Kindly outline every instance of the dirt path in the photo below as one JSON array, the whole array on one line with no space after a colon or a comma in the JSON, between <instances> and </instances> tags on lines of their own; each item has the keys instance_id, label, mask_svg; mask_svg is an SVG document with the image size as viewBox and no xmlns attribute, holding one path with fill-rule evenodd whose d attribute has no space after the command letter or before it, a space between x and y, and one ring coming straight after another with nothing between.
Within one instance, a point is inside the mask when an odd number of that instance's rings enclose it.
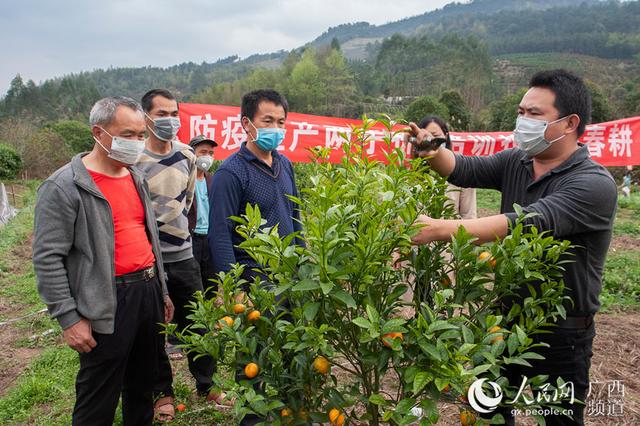
<instances>
[{"instance_id":1,"label":"dirt path","mask_svg":"<svg viewBox=\"0 0 640 426\"><path fill-rule=\"evenodd\" d=\"M0 357L0 398L15 381L20 374L42 350L41 348L24 347L18 343L25 338L25 328L19 326L20 321L0 325L0 347L3 351ZM3 260L4 264L9 266L8 270L0 271L0 286L4 289L15 285L14 276L24 274L29 271L31 259L31 237L29 239L6 254ZM38 310L23 303L15 303L0 296L0 323L22 316L27 312ZM38 314L21 321L26 321L43 314Z\"/></svg>"}]
</instances>

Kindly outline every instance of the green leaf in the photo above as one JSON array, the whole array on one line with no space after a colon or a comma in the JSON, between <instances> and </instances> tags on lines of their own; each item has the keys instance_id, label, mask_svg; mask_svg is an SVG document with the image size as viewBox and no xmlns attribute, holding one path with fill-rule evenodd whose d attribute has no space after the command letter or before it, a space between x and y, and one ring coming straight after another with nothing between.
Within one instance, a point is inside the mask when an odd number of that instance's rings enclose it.
<instances>
[{"instance_id":1,"label":"green leaf","mask_svg":"<svg viewBox=\"0 0 640 426\"><path fill-rule=\"evenodd\" d=\"M403 326L406 322L406 320L402 318L393 318L385 323L382 329L381 334L385 334L393 332L401 332L403 333L407 331Z\"/></svg>"},{"instance_id":2,"label":"green leaf","mask_svg":"<svg viewBox=\"0 0 640 426\"><path fill-rule=\"evenodd\" d=\"M383 406L387 404L387 402L383 396L379 394L372 394L369 398L369 402L376 405L381 406Z\"/></svg>"},{"instance_id":3,"label":"green leaf","mask_svg":"<svg viewBox=\"0 0 640 426\"><path fill-rule=\"evenodd\" d=\"M517 325L515 326L518 339L521 345L525 345L526 344L527 336L525 332L521 329L519 325Z\"/></svg>"},{"instance_id":4,"label":"green leaf","mask_svg":"<svg viewBox=\"0 0 640 426\"><path fill-rule=\"evenodd\" d=\"M331 297L332 297L340 301L350 308L354 308L357 306L355 301L351 295L343 290L338 290L338 291L331 293Z\"/></svg>"},{"instance_id":5,"label":"green leaf","mask_svg":"<svg viewBox=\"0 0 640 426\"><path fill-rule=\"evenodd\" d=\"M366 308L365 307L368 317L369 321L373 324L375 324L379 323L380 319L379 313L377 311L372 305L368 304L367 303Z\"/></svg>"},{"instance_id":6,"label":"green leaf","mask_svg":"<svg viewBox=\"0 0 640 426\"><path fill-rule=\"evenodd\" d=\"M320 302L316 302L314 303L308 304L305 306L304 313L305 319L308 321L312 321L315 317L320 307Z\"/></svg>"},{"instance_id":7,"label":"green leaf","mask_svg":"<svg viewBox=\"0 0 640 426\"><path fill-rule=\"evenodd\" d=\"M471 374L475 376L477 376L487 371L491 368L491 365L487 364L483 365L481 365L477 366L471 370Z\"/></svg>"},{"instance_id":8,"label":"green leaf","mask_svg":"<svg viewBox=\"0 0 640 426\"><path fill-rule=\"evenodd\" d=\"M474 335L472 331L465 325L463 324L461 327L463 339L466 344L470 344L474 342Z\"/></svg>"},{"instance_id":9,"label":"green leaf","mask_svg":"<svg viewBox=\"0 0 640 426\"><path fill-rule=\"evenodd\" d=\"M328 295L335 285L333 282L329 281L327 282L322 282L321 281L320 286L324 295Z\"/></svg>"},{"instance_id":10,"label":"green leaf","mask_svg":"<svg viewBox=\"0 0 640 426\"><path fill-rule=\"evenodd\" d=\"M292 291L306 291L317 290L320 286L318 282L308 279L306 279L293 286Z\"/></svg>"},{"instance_id":11,"label":"green leaf","mask_svg":"<svg viewBox=\"0 0 640 426\"><path fill-rule=\"evenodd\" d=\"M424 372L419 372L415 377L413 383L413 394L416 395L432 380L432 377L430 373Z\"/></svg>"},{"instance_id":12,"label":"green leaf","mask_svg":"<svg viewBox=\"0 0 640 426\"><path fill-rule=\"evenodd\" d=\"M427 332L429 333L433 333L437 331L454 329L458 329L458 326L455 325L443 320L437 320L429 325Z\"/></svg>"},{"instance_id":13,"label":"green leaf","mask_svg":"<svg viewBox=\"0 0 640 426\"><path fill-rule=\"evenodd\" d=\"M371 327L371 323L366 319L362 317L358 317L354 319L353 318L352 322L359 327L363 328L364 329L368 329Z\"/></svg>"},{"instance_id":14,"label":"green leaf","mask_svg":"<svg viewBox=\"0 0 640 426\"><path fill-rule=\"evenodd\" d=\"M436 348L435 346L430 343L424 341L420 341L419 345L423 352L430 356L434 359L440 361L442 360L439 352Z\"/></svg>"}]
</instances>

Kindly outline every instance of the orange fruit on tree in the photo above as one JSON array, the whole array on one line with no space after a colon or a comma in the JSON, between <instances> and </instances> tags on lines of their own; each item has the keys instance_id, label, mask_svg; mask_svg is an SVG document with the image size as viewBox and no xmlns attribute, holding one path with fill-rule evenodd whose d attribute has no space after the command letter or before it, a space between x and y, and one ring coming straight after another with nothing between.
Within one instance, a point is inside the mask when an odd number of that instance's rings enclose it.
<instances>
[{"instance_id":1,"label":"orange fruit on tree","mask_svg":"<svg viewBox=\"0 0 640 426\"><path fill-rule=\"evenodd\" d=\"M340 414L340 412L338 409L334 408L328 412L329 421L333 424L338 418Z\"/></svg>"},{"instance_id":2,"label":"orange fruit on tree","mask_svg":"<svg viewBox=\"0 0 640 426\"><path fill-rule=\"evenodd\" d=\"M232 318L229 316L225 316L218 321L225 321L226 325L230 327L233 326L234 322L233 318ZM222 327L221 326L220 322L218 323L218 327Z\"/></svg>"},{"instance_id":3,"label":"orange fruit on tree","mask_svg":"<svg viewBox=\"0 0 640 426\"><path fill-rule=\"evenodd\" d=\"M182 403L176 406L177 411L181 412L185 411L186 407L184 403L183 405Z\"/></svg>"},{"instance_id":4,"label":"orange fruit on tree","mask_svg":"<svg viewBox=\"0 0 640 426\"><path fill-rule=\"evenodd\" d=\"M478 260L482 262L486 260L489 264L491 268L495 268L495 267L497 263L496 259L492 256L490 252L486 251L482 251L478 256Z\"/></svg>"},{"instance_id":5,"label":"orange fruit on tree","mask_svg":"<svg viewBox=\"0 0 640 426\"><path fill-rule=\"evenodd\" d=\"M320 355L315 358L313 362L313 366L314 370L321 374L327 374L330 368L330 362L324 357Z\"/></svg>"},{"instance_id":6,"label":"orange fruit on tree","mask_svg":"<svg viewBox=\"0 0 640 426\"><path fill-rule=\"evenodd\" d=\"M388 333L383 335L382 337L382 341L385 346L390 347L392 346L390 340L400 339L402 342L403 338L403 334L399 332L391 332L393 333Z\"/></svg>"},{"instance_id":7,"label":"orange fruit on tree","mask_svg":"<svg viewBox=\"0 0 640 426\"><path fill-rule=\"evenodd\" d=\"M342 426L344 423L345 419L343 414L340 414L336 420L332 423L336 426Z\"/></svg>"},{"instance_id":8,"label":"orange fruit on tree","mask_svg":"<svg viewBox=\"0 0 640 426\"><path fill-rule=\"evenodd\" d=\"M245 376L250 379L251 379L257 376L259 372L259 366L255 363L251 363L247 364L244 369Z\"/></svg>"},{"instance_id":9,"label":"orange fruit on tree","mask_svg":"<svg viewBox=\"0 0 640 426\"><path fill-rule=\"evenodd\" d=\"M448 276L444 276L441 280L440 282L442 286L442 287L447 288L451 287L452 281L451 283L451 279Z\"/></svg>"},{"instance_id":10,"label":"orange fruit on tree","mask_svg":"<svg viewBox=\"0 0 640 426\"><path fill-rule=\"evenodd\" d=\"M253 322L257 321L260 317L261 315L260 311L256 310L252 310L247 316L248 321Z\"/></svg>"},{"instance_id":11,"label":"orange fruit on tree","mask_svg":"<svg viewBox=\"0 0 640 426\"><path fill-rule=\"evenodd\" d=\"M245 312L246 308L247 307L243 304L241 303L237 303L233 305L233 312L237 315L239 315Z\"/></svg>"},{"instance_id":12,"label":"orange fruit on tree","mask_svg":"<svg viewBox=\"0 0 640 426\"><path fill-rule=\"evenodd\" d=\"M471 426L475 424L476 422L476 417L474 413L468 410L463 410L460 414L460 422L462 426Z\"/></svg>"},{"instance_id":13,"label":"orange fruit on tree","mask_svg":"<svg viewBox=\"0 0 640 426\"><path fill-rule=\"evenodd\" d=\"M499 341L504 341L504 336L501 334L491 339L493 340L489 343L493 344ZM489 333L496 333L503 329L500 328L502 327L497 326L493 326L493 327L489 329Z\"/></svg>"},{"instance_id":14,"label":"orange fruit on tree","mask_svg":"<svg viewBox=\"0 0 640 426\"><path fill-rule=\"evenodd\" d=\"M288 417L292 416L293 413L291 409L287 408L283 408L280 413L281 417Z\"/></svg>"}]
</instances>

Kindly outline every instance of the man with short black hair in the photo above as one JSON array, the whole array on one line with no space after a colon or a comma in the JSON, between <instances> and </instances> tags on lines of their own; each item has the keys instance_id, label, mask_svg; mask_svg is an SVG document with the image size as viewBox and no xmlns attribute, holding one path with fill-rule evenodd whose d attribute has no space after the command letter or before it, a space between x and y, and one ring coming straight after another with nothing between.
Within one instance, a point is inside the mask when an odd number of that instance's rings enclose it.
<instances>
[{"instance_id":1,"label":"man with short black hair","mask_svg":"<svg viewBox=\"0 0 640 426\"><path fill-rule=\"evenodd\" d=\"M95 144L91 152L76 155L71 162L54 173L39 188L35 211L33 258L39 292L50 313L61 325L65 342L80 354L80 367L76 380L76 401L72 418L73 425L111 425L121 393L124 425L151 425L153 417L153 390L158 370L157 361L164 344L158 324L171 319L173 307L167 295L158 231L149 195L142 174L132 167L144 147L145 124L143 112L139 104L130 98L112 97L98 100L90 112L90 123Z\"/></svg>"},{"instance_id":2,"label":"man with short black hair","mask_svg":"<svg viewBox=\"0 0 640 426\"><path fill-rule=\"evenodd\" d=\"M531 336L535 342L547 343L550 347L536 349L545 359L532 361L533 369L512 365L504 372L511 385L518 386L522 381L521 376L531 377L546 373L554 386L558 377L573 383L576 399L585 401L589 384L589 369L595 331L593 318L600 306L599 297L605 260L610 242L617 201L616 184L609 172L590 158L587 147L577 142L590 119L591 103L589 92L581 79L564 70L541 71L532 77L529 89L520 102L514 137L518 148L503 151L488 157L471 157L456 155L446 148L422 151L419 155L427 157L433 169L457 186L497 189L502 193L501 214L478 219L458 220L443 220L422 216L417 222L426 225L414 240L419 244L448 239L462 226L481 242L504 238L517 217L513 207L514 203L522 205L524 213L537 213L524 220L525 226L535 226L540 232L547 231L556 238L570 241L573 245L571 263L564 264L563 280L573 303L565 305L568 319L558 321L549 334ZM546 425L584 424L584 405L563 403L563 407L572 411L574 419L563 416L546 416ZM429 134L411 122L412 133L419 148ZM514 424L514 419L507 408L501 411L508 424Z\"/></svg>"},{"instance_id":3,"label":"man with short black hair","mask_svg":"<svg viewBox=\"0 0 640 426\"><path fill-rule=\"evenodd\" d=\"M243 95L241 107L241 124L247 135L247 141L243 142L240 150L225 160L214 175L211 188L211 196L209 241L215 272L228 271L234 263L246 264L245 275L252 281L251 277L256 274L252 269L259 266L245 251L237 247L242 240L240 235L235 232L236 223L229 218L233 216L243 216L247 203L258 206L268 228L278 224L279 235L284 236L300 230L298 206L288 198L289 194L298 197L294 172L291 162L277 150L284 138L288 104L285 98L273 90L259 90Z\"/></svg>"},{"instance_id":4,"label":"man with short black hair","mask_svg":"<svg viewBox=\"0 0 640 426\"><path fill-rule=\"evenodd\" d=\"M169 91L162 89L155 89L146 93L141 100L146 117L146 122L149 133L145 144L145 148L136 165L146 176L154 209L157 219L169 293L175 305L175 321L180 331L191 325L187 317L189 313L187 305L192 301L195 292L203 290L198 262L194 258L187 214L193 202L196 178L196 158L192 148L175 139L181 123L178 118L178 104L175 98ZM163 353L161 359L160 373L156 391L161 397L156 402L156 418L161 421L172 420L175 414L171 367L167 355ZM195 359L195 354L187 354L189 369L195 379L197 393L203 396L207 395L212 384L213 361L209 355Z\"/></svg>"},{"instance_id":5,"label":"man with short black hair","mask_svg":"<svg viewBox=\"0 0 640 426\"><path fill-rule=\"evenodd\" d=\"M243 238L235 231L236 224L230 217L235 216L239 217L245 214L247 204L258 206L267 227L277 226L281 237L300 231L299 214L298 206L287 197L298 195L292 163L277 151L285 136L285 123L288 111L288 105L286 99L274 90L258 90L243 95L241 107L241 123L247 135L247 141L243 142L240 150L225 160L215 173L211 184L209 231L209 242L215 272L228 271L236 263L246 266L243 273L243 278L252 283L255 277L261 278L263 285L270 286L264 274L260 272L258 264L243 250L238 247ZM247 415L239 422L243 426L254 425L265 421L255 415ZM295 241L300 244L300 238Z\"/></svg>"}]
</instances>

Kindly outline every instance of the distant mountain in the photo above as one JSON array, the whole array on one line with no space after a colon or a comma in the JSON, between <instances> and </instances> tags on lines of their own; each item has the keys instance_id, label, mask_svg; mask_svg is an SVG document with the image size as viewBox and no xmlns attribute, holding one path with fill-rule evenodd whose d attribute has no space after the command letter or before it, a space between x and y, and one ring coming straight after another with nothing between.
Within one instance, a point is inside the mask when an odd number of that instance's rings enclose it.
<instances>
[{"instance_id":1,"label":"distant mountain","mask_svg":"<svg viewBox=\"0 0 640 426\"><path fill-rule=\"evenodd\" d=\"M284 51L250 56L244 59L233 56L211 63L185 63L167 67L111 68L53 78L39 85L16 77L4 99L0 100L0 118L25 113L47 119L55 117L82 117L97 97L125 93L138 99L150 88L166 87L186 102L213 86L238 81L247 77L257 68L278 69L285 63L285 69L292 67L301 56L303 50L310 47L321 50L337 45L348 60L362 94L369 97L404 96L403 88L422 90L425 83L433 88L433 78L444 86L463 86L475 78L483 93L491 92L495 96L511 92L526 83L526 77L534 70L549 66L569 68L596 82L613 98L623 96L614 90L638 76L638 65L633 58L640 58L640 1L558 0L476 0L466 3L451 3L440 9L382 25L374 25L364 22L345 24L331 28L311 42L291 52ZM482 76L466 58L446 58L449 46L416 55L410 50L402 48L404 41L392 41L394 34L421 39L416 45L427 46L438 45L443 39L460 45L453 51L460 52L471 47L471 51L482 53ZM450 75L452 67L460 66L462 60L470 69ZM483 105L488 99L485 95L482 102L469 102L473 105ZM369 76L377 78L375 84L367 82ZM452 83L457 78L462 78L462 83ZM405 66L392 66L399 61ZM47 105L58 105L54 110Z\"/></svg>"},{"instance_id":2,"label":"distant mountain","mask_svg":"<svg viewBox=\"0 0 640 426\"><path fill-rule=\"evenodd\" d=\"M636 1L630 2L587 0L538 0L534 1L512 0L476 0L469 3L452 3L434 11L378 26L364 22L345 24L330 28L308 45L316 47L327 45L335 38L339 41L343 51L349 59L365 59L371 55L373 45L397 33L405 35L429 34L437 36L452 32L475 35L488 43L492 53L497 54L548 51L567 51L567 45L575 41L577 45L569 50L573 53L592 54L596 51L615 46L617 39L611 40L606 34L638 34L640 26L640 3ZM629 48L623 51L613 50L608 56L629 58L640 50L640 40L633 36L628 42ZM537 50L532 50L526 43L535 45ZM544 47L538 46L541 41L548 42Z\"/></svg>"}]
</instances>

